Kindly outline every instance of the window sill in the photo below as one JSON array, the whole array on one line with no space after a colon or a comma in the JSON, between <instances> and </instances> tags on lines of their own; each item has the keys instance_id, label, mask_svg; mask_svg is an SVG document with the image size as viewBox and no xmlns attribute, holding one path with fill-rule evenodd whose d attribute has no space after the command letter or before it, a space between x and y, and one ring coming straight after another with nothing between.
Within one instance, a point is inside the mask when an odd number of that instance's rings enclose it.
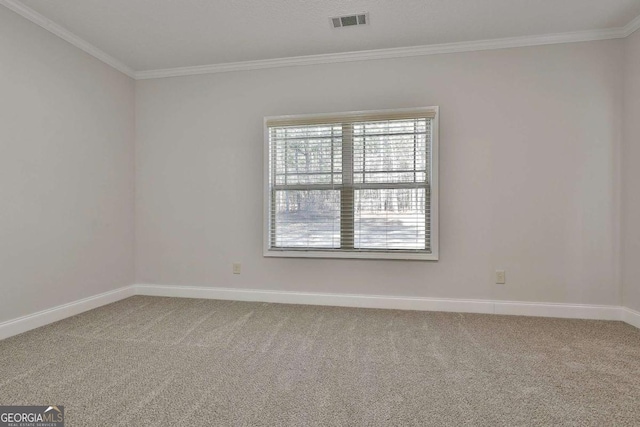
<instances>
[{"instance_id":1,"label":"window sill","mask_svg":"<svg viewBox=\"0 0 640 427\"><path fill-rule=\"evenodd\" d=\"M266 249L263 254L264 257L302 258L317 258L340 259L366 259L389 260L409 260L438 261L438 253L401 252L403 251L394 252L374 251L355 251L351 252L345 251L344 252L325 250L270 250Z\"/></svg>"}]
</instances>

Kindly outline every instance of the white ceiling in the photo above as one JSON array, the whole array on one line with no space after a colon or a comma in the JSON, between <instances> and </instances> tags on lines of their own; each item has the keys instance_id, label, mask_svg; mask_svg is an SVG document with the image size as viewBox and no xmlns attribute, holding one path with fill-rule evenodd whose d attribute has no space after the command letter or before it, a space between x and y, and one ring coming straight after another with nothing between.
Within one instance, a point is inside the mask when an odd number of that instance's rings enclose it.
<instances>
[{"instance_id":1,"label":"white ceiling","mask_svg":"<svg viewBox=\"0 0 640 427\"><path fill-rule=\"evenodd\" d=\"M137 71L344 52L572 32L624 27L640 14L640 0L54 0L21 0L24 4ZM362 11L369 11L371 25L334 30L330 26L328 17Z\"/></svg>"}]
</instances>

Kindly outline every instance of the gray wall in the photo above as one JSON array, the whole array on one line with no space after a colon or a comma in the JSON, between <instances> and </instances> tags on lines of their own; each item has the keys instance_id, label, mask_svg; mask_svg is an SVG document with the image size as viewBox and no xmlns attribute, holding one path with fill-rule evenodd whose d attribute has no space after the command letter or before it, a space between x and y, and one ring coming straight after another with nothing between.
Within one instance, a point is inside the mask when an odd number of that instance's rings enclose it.
<instances>
[{"instance_id":1,"label":"gray wall","mask_svg":"<svg viewBox=\"0 0 640 427\"><path fill-rule=\"evenodd\" d=\"M622 230L623 242L622 261L623 305L636 310L640 311L640 31L637 31L625 40L625 51L624 116L623 129L624 137L623 149L622 210Z\"/></svg>"},{"instance_id":2,"label":"gray wall","mask_svg":"<svg viewBox=\"0 0 640 427\"><path fill-rule=\"evenodd\" d=\"M133 280L133 224L134 202L133 155L135 134L134 81L4 7L0 7L0 287L0 322L131 284Z\"/></svg>"},{"instance_id":3,"label":"gray wall","mask_svg":"<svg viewBox=\"0 0 640 427\"><path fill-rule=\"evenodd\" d=\"M0 12L0 77L0 251L0 322L135 283L173 284L299 291L607 304L622 304L640 311L640 225L640 198L634 184L640 181L640 34L621 40L361 62L274 69L141 81L134 81L6 9ZM422 106L441 106L441 261L433 262L297 259L262 258L262 120L263 116ZM507 285L493 284L493 270L507 269ZM244 264L241 276L231 274L232 261ZM134 222L137 266L134 274Z\"/></svg>"},{"instance_id":4,"label":"gray wall","mask_svg":"<svg viewBox=\"0 0 640 427\"><path fill-rule=\"evenodd\" d=\"M584 303L620 305L618 256L620 120L622 112L622 73L624 40L606 41L385 60L262 70L140 81L136 85L137 142L136 147L136 282L143 283L367 294ZM263 116L425 106L440 105L440 262L296 259L266 259L262 257ZM507 285L495 285L493 271L498 268L507 270ZM242 262L242 275L232 275L231 263Z\"/></svg>"}]
</instances>

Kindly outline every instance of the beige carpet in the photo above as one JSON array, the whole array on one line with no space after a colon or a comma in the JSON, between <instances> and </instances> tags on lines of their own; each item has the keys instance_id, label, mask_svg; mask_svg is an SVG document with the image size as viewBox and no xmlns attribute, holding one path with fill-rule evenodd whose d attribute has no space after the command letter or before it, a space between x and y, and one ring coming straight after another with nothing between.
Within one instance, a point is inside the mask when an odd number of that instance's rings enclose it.
<instances>
[{"instance_id":1,"label":"beige carpet","mask_svg":"<svg viewBox=\"0 0 640 427\"><path fill-rule=\"evenodd\" d=\"M136 296L0 342L0 404L65 405L68 426L165 426L242 425L441 426L640 425L640 330L619 322L569 320L500 316L322 307Z\"/></svg>"}]
</instances>

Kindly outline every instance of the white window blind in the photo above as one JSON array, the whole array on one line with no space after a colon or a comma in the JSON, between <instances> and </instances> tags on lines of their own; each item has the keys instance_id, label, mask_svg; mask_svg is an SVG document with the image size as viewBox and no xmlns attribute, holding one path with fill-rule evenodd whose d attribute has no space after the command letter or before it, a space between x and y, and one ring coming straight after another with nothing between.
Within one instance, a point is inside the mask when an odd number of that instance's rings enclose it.
<instances>
[{"instance_id":1,"label":"white window blind","mask_svg":"<svg viewBox=\"0 0 640 427\"><path fill-rule=\"evenodd\" d=\"M271 118L266 120L267 148L265 255L298 256L405 258L437 259L434 206L434 199L437 195L434 144L436 140L437 108L406 111L350 113L328 116Z\"/></svg>"}]
</instances>

